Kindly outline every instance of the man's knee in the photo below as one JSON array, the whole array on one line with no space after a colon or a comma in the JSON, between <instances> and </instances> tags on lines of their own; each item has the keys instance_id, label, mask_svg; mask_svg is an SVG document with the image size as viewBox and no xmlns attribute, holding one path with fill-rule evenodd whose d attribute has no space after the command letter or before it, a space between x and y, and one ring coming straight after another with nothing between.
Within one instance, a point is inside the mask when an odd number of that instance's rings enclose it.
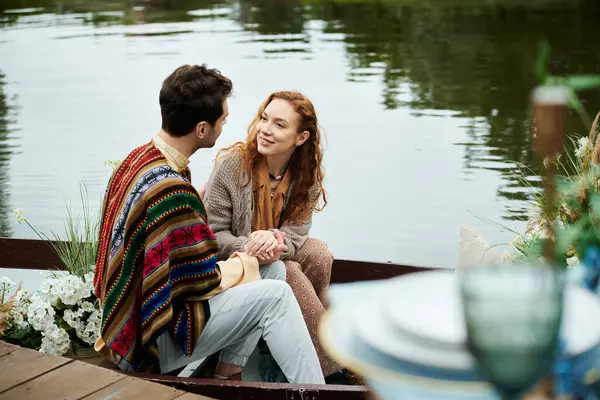
<instances>
[{"instance_id":1,"label":"man's knee","mask_svg":"<svg viewBox=\"0 0 600 400\"><path fill-rule=\"evenodd\" d=\"M261 277L264 279L277 280L281 281L285 281L286 277L286 268L284 262L279 260L271 264L260 267Z\"/></svg>"},{"instance_id":2,"label":"man's knee","mask_svg":"<svg viewBox=\"0 0 600 400\"><path fill-rule=\"evenodd\" d=\"M294 296L291 288L285 281L272 279L262 279L261 282L261 291L265 294L269 294L273 298L279 301L285 299L290 296Z\"/></svg>"}]
</instances>

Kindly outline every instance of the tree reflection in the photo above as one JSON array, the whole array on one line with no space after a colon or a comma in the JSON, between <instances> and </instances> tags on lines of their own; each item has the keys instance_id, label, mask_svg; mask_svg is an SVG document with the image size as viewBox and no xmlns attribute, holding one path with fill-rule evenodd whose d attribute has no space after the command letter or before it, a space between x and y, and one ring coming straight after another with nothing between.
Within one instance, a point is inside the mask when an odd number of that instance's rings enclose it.
<instances>
[{"instance_id":1,"label":"tree reflection","mask_svg":"<svg viewBox=\"0 0 600 400\"><path fill-rule=\"evenodd\" d=\"M523 6L502 7L499 0L495 6L475 4L449 6L446 2L423 1L410 6L375 3L345 3L319 2L314 11L316 17L327 21L326 32L341 34L352 68L363 74L379 70L385 84L381 101L385 108L407 107L417 110L456 110L457 116L469 119L467 130L470 140L462 144L465 148L465 169L483 168L496 170L506 178L507 184L499 190L499 195L512 200L528 199L527 191L518 189L522 184L512 162L519 163L535 171L540 170L532 151L529 93L536 83L532 70L538 41L548 39L552 47L552 72L558 74L600 72L600 56L589 48L600 39L600 27L594 19L600 10L600 3L594 0L580 1L547 1L540 10ZM600 97L596 91L584 94L588 109L594 113L600 109ZM578 117L572 114L568 124L569 132L587 133ZM518 219L525 217L523 208L518 205L507 210L505 218ZM399 94L409 92L410 100L401 101ZM531 177L531 183L535 185L538 180Z\"/></svg>"},{"instance_id":2,"label":"tree reflection","mask_svg":"<svg viewBox=\"0 0 600 400\"><path fill-rule=\"evenodd\" d=\"M8 167L11 155L13 154L14 149L9 143L10 135L9 126L12 122L11 120L14 109L11 106L5 92L5 76L0 69L0 237L10 237L12 233L10 221L9 198L9 182Z\"/></svg>"},{"instance_id":3,"label":"tree reflection","mask_svg":"<svg viewBox=\"0 0 600 400\"><path fill-rule=\"evenodd\" d=\"M505 178L506 184L499 189L498 195L514 201L505 214L506 218L523 218L522 200L528 198L514 166L519 163L534 171L540 170L532 150L529 95L536 82L532 72L537 44L544 38L550 42L553 55L551 69L554 74L591 73L600 72L600 54L594 50L600 39L600 25L595 21L600 13L600 2L596 0L393 0L386 1L324 0L4 0L2 8L40 7L59 13L92 13L85 22L96 25L186 21L202 18L232 18L246 30L258 33L251 40L285 43L274 50L289 58L292 52L311 52L307 22L322 21L324 40L340 41L348 58L347 79L360 84L378 76L383 83L381 106L386 109L409 108L427 115L433 110L451 110L466 121L467 141L456 144L464 147L464 167L466 171L482 168L495 170ZM600 109L600 92L595 91L582 95L591 115ZM586 133L578 117L573 114L569 120L569 133ZM192 10L208 10L217 7L232 9L231 13L215 15L188 12ZM531 183L536 184L537 178L532 173ZM15 17L5 15L5 22ZM302 46L288 46L292 41ZM119 10L123 13L106 13Z\"/></svg>"}]
</instances>

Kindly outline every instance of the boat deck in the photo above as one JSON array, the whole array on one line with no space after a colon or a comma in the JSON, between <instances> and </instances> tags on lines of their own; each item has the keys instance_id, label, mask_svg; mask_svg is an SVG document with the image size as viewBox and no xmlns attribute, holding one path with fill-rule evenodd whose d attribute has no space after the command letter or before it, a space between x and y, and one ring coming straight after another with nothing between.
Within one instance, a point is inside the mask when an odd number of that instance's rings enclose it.
<instances>
[{"instance_id":1,"label":"boat deck","mask_svg":"<svg viewBox=\"0 0 600 400\"><path fill-rule=\"evenodd\" d=\"M143 398L147 400L199 400L211 398L182 391L160 384L129 376L97 366L72 359L45 354L31 349L27 349L0 341L0 400L16 399L20 400L31 399L43 399L47 400L62 399L74 400L79 399L91 400L96 399L110 400Z\"/></svg>"}]
</instances>

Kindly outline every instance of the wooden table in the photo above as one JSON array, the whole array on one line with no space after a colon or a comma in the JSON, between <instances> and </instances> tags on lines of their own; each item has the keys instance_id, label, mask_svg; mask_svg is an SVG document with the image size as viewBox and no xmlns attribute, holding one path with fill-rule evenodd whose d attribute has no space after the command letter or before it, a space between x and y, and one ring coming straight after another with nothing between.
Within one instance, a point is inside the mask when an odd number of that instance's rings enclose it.
<instances>
[{"instance_id":1,"label":"wooden table","mask_svg":"<svg viewBox=\"0 0 600 400\"><path fill-rule=\"evenodd\" d=\"M132 377L97 366L67 358L50 355L33 350L27 349L0 341L0 400L7 400L42 399L46 400L63 399L75 400L80 399L90 400L95 399L109 400L142 398L146 400L201 400L210 398L178 390L156 383Z\"/></svg>"}]
</instances>

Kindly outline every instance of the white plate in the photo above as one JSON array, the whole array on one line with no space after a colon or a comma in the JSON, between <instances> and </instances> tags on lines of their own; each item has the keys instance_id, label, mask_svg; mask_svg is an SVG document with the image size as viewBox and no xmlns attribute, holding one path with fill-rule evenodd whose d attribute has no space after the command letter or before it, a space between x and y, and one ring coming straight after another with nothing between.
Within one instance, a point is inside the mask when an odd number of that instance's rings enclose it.
<instances>
[{"instance_id":1,"label":"white plate","mask_svg":"<svg viewBox=\"0 0 600 400\"><path fill-rule=\"evenodd\" d=\"M397 399L401 398L414 399L456 400L461 399L484 400L492 400L497 397L494 391L487 383L478 381L472 382L433 379L423 376L417 376L399 372L392 368L388 368L386 364L382 364L376 350L369 351L358 344L361 340L354 333L353 329L356 321L355 301L333 307L327 314L319 328L319 334L321 342L330 355L355 372L360 374L382 399ZM363 302L362 298L357 302Z\"/></svg>"},{"instance_id":2,"label":"white plate","mask_svg":"<svg viewBox=\"0 0 600 400\"><path fill-rule=\"evenodd\" d=\"M445 317L440 321L437 313L425 313L426 298L431 295L432 288L443 288L449 281L446 272L423 272L391 280L373 289L370 295L362 296L361 301L354 304L356 317L352 319L352 328L358 338L383 353L399 359L417 364L457 370L470 370L473 365L473 359L460 343L453 343L444 340L444 332L453 332L447 325L457 322ZM395 310L405 310L405 315L395 321L407 321L408 328L393 326L385 310L392 301L399 306ZM431 337L421 335L420 328ZM421 292L420 287L429 289ZM436 326L439 334L434 335Z\"/></svg>"},{"instance_id":3,"label":"white plate","mask_svg":"<svg viewBox=\"0 0 600 400\"><path fill-rule=\"evenodd\" d=\"M399 359L419 364L462 370L472 368L474 360L465 348L466 335L458 291L456 276L445 271L434 271L413 274L393 279L371 287L369 291L362 288L360 300L339 307L352 307L355 316L352 321L353 330L360 339L379 351ZM565 293L565 300L563 322L561 329L562 334L567 340L568 352L572 355L577 355L600 345L600 298L584 289L574 286L567 286Z\"/></svg>"},{"instance_id":4,"label":"white plate","mask_svg":"<svg viewBox=\"0 0 600 400\"><path fill-rule=\"evenodd\" d=\"M398 280L389 287L381 308L382 313L399 336L412 336L427 345L450 350L462 350L466 341L466 330L464 326L457 276L453 271L429 271L409 275Z\"/></svg>"}]
</instances>

